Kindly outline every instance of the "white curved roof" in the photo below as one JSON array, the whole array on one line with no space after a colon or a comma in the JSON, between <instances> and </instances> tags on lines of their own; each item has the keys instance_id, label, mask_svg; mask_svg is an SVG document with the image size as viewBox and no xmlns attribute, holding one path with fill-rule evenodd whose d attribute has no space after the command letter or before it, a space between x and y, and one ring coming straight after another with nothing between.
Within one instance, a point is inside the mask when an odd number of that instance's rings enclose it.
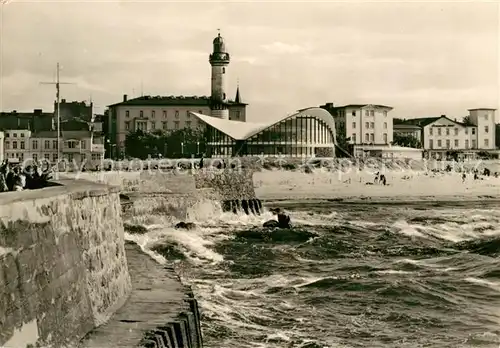
<instances>
[{"instance_id":1,"label":"white curved roof","mask_svg":"<svg viewBox=\"0 0 500 348\"><path fill-rule=\"evenodd\" d=\"M336 136L334 120L330 113L324 109L317 107L312 107L297 111L296 113L287 115L271 122L265 123L255 123L235 121L222 119L193 112L190 113L206 123L231 137L236 140L245 140L274 125L291 118L303 116L310 116L325 122L328 128L332 131L335 143L336 143Z\"/></svg>"}]
</instances>

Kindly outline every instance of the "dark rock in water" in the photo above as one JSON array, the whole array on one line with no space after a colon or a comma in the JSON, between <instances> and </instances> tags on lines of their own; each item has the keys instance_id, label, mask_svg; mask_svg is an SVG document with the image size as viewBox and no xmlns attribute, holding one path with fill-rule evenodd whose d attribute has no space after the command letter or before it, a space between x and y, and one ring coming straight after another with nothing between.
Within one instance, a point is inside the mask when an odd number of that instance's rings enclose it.
<instances>
[{"instance_id":1,"label":"dark rock in water","mask_svg":"<svg viewBox=\"0 0 500 348\"><path fill-rule=\"evenodd\" d=\"M128 232L132 234L143 234L148 232L147 228L141 225L136 225L124 224L124 228L126 232Z\"/></svg>"},{"instance_id":2,"label":"dark rock in water","mask_svg":"<svg viewBox=\"0 0 500 348\"><path fill-rule=\"evenodd\" d=\"M177 229L184 229L191 230L196 228L196 224L195 223L187 222L180 222L175 225L176 230Z\"/></svg>"},{"instance_id":3,"label":"dark rock in water","mask_svg":"<svg viewBox=\"0 0 500 348\"><path fill-rule=\"evenodd\" d=\"M169 260L183 260L185 259L185 255L180 251L179 252L179 247L178 245L174 243L175 244L162 244L151 247L152 251L156 252L160 254L164 257Z\"/></svg>"},{"instance_id":4,"label":"dark rock in water","mask_svg":"<svg viewBox=\"0 0 500 348\"><path fill-rule=\"evenodd\" d=\"M266 221L263 225L263 227L272 228L280 227L279 226L279 225L278 221L274 220L270 220Z\"/></svg>"},{"instance_id":5,"label":"dark rock in water","mask_svg":"<svg viewBox=\"0 0 500 348\"><path fill-rule=\"evenodd\" d=\"M257 229L237 232L237 236L240 238L278 242L280 241L289 242L305 242L312 238L317 236L317 234L303 230L285 229L278 228L273 230L259 230Z\"/></svg>"}]
</instances>

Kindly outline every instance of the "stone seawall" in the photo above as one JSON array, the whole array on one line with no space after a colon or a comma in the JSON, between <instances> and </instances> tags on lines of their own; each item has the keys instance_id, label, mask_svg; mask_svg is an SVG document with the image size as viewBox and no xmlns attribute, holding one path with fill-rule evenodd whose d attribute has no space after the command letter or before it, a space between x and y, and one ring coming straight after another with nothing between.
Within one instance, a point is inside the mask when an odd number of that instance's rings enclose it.
<instances>
[{"instance_id":1,"label":"stone seawall","mask_svg":"<svg viewBox=\"0 0 500 348\"><path fill-rule=\"evenodd\" d=\"M247 213L258 213L262 205L256 198L253 180L253 170L241 168L239 169L213 169L170 171L151 170L124 172L79 173L77 178L118 186L121 193L131 199L128 208L133 214L134 210L139 213L143 210L153 211L158 210L165 214L181 220L189 218L190 212L196 211L198 206L204 204L208 201L220 203L224 211L243 211ZM67 176L76 178L76 175L66 174Z\"/></svg>"},{"instance_id":2,"label":"stone seawall","mask_svg":"<svg viewBox=\"0 0 500 348\"><path fill-rule=\"evenodd\" d=\"M184 287L172 267L160 265L149 256L143 253L139 246L129 242L125 245L128 265L131 274L133 289L131 296L127 301L106 324L92 331L81 343L78 347L87 348L118 347L122 348L145 347L178 348L203 348L198 304L190 288Z\"/></svg>"},{"instance_id":3,"label":"stone seawall","mask_svg":"<svg viewBox=\"0 0 500 348\"><path fill-rule=\"evenodd\" d=\"M72 346L91 330L107 321L116 310L122 306L131 291L131 284L124 247L124 235L118 188L82 181L61 180L60 185L37 190L4 193L0 194L0 346L11 347L25 347L29 344L44 346Z\"/></svg>"}]
</instances>

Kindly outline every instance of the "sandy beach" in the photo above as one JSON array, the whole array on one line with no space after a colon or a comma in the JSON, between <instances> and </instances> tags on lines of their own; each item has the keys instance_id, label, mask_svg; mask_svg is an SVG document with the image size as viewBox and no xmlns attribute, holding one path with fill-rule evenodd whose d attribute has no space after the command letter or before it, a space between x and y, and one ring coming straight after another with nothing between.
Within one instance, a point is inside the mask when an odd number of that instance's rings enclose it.
<instances>
[{"instance_id":1,"label":"sandy beach","mask_svg":"<svg viewBox=\"0 0 500 348\"><path fill-rule=\"evenodd\" d=\"M473 174L468 173L466 179L462 182L462 174L457 172L434 172L430 170L383 170L387 180L387 185L374 184L376 169L371 169L362 171L351 168L346 172L338 171L328 171L324 168L314 170L312 174L299 171L263 170L254 174L254 183L257 195L260 199L271 200L336 199L346 201L423 201L500 199L500 179L492 176L480 176L479 180L474 180ZM486 163L486 167L491 167L492 173L499 167L496 163Z\"/></svg>"}]
</instances>

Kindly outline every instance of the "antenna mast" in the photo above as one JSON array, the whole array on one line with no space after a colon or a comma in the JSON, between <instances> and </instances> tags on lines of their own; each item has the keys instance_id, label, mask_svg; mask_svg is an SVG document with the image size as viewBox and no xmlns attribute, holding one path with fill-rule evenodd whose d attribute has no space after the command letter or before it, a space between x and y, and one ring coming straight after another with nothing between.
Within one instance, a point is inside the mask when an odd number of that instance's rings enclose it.
<instances>
[{"instance_id":1,"label":"antenna mast","mask_svg":"<svg viewBox=\"0 0 500 348\"><path fill-rule=\"evenodd\" d=\"M60 162L61 147L60 136L61 135L60 128L60 85L63 84L73 84L75 83L64 82L60 82L60 65L58 61L56 71L56 82L40 82L40 84L48 84L55 85L56 87L56 103L57 125L57 164ZM57 176L58 174L59 168L58 164L57 167Z\"/></svg>"}]
</instances>

